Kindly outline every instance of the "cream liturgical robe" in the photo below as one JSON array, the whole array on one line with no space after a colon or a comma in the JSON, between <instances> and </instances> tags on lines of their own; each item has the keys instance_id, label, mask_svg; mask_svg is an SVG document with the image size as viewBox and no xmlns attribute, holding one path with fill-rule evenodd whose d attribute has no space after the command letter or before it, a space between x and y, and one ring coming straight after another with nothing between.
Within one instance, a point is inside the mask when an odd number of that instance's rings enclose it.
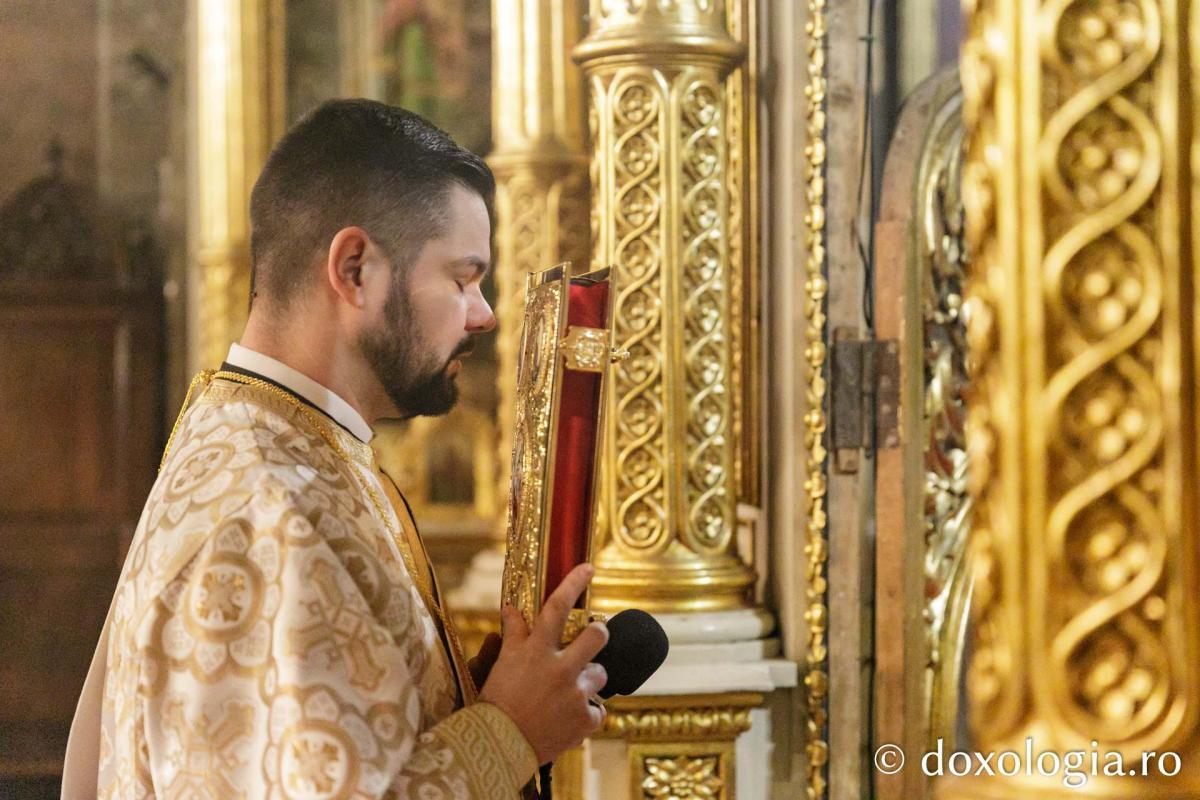
<instances>
[{"instance_id":1,"label":"cream liturgical robe","mask_svg":"<svg viewBox=\"0 0 1200 800\"><path fill-rule=\"evenodd\" d=\"M87 770L88 739L98 736L98 796L104 798L515 798L537 768L534 752L508 716L486 702L461 706L453 655L444 642L438 615L418 586L399 515L387 500L370 447L293 397L267 384L246 385L221 372L194 401L182 420L141 518L110 612L100 719L88 720L84 695L73 732L67 772Z\"/></svg>"}]
</instances>

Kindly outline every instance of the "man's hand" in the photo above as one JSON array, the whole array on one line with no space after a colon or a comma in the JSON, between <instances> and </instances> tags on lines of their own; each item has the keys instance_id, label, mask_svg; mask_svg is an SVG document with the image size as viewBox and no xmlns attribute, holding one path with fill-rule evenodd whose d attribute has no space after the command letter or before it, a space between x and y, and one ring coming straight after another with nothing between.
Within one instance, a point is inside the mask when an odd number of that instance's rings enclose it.
<instances>
[{"instance_id":1,"label":"man's hand","mask_svg":"<svg viewBox=\"0 0 1200 800\"><path fill-rule=\"evenodd\" d=\"M558 647L569 612L592 578L595 569L585 564L573 569L547 601L530 631L519 612L507 605L502 611L503 642L498 658L478 697L482 701L492 703L510 716L534 749L540 765L550 762L563 752L577 745L600 726L604 718L604 709L587 701L606 684L607 676L602 666L591 662L608 641L608 631L602 623L591 623L565 650Z\"/></svg>"},{"instance_id":2,"label":"man's hand","mask_svg":"<svg viewBox=\"0 0 1200 800\"><path fill-rule=\"evenodd\" d=\"M498 633L488 633L481 644L479 653L468 661L468 669L476 689L484 685L500 653L502 640Z\"/></svg>"}]
</instances>

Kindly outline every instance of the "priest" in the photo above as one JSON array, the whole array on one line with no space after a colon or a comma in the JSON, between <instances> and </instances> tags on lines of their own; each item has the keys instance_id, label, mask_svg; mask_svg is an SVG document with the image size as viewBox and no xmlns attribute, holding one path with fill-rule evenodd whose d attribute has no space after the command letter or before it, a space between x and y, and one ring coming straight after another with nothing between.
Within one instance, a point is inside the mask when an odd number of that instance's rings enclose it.
<instances>
[{"instance_id":1,"label":"priest","mask_svg":"<svg viewBox=\"0 0 1200 800\"><path fill-rule=\"evenodd\" d=\"M472 666L466 662L408 505L370 446L376 420L446 413L457 401L456 379L476 339L496 325L480 286L489 266L494 179L484 162L415 114L374 102L345 99L324 104L299 123L276 145L254 187L251 202L253 289L248 325L219 370L198 375L178 420L128 554L72 728L64 774L63 798L498 798L519 796L537 768L592 733L603 722L603 707L591 701L607 677L593 659L608 639L604 625L592 624L567 648L558 648L566 617L592 576L586 564L570 572L530 629L514 609L502 610L503 645Z\"/></svg>"}]
</instances>

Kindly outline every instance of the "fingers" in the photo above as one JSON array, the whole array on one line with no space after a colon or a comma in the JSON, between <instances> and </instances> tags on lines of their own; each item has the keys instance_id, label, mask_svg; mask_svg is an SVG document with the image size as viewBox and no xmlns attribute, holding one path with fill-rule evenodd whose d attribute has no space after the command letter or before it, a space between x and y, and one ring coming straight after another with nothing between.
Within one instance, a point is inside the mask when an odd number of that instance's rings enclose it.
<instances>
[{"instance_id":1,"label":"fingers","mask_svg":"<svg viewBox=\"0 0 1200 800\"><path fill-rule=\"evenodd\" d=\"M589 663L583 668L577 680L577 683L582 691L589 697L596 695L605 685L607 681L607 674L605 669L602 665L595 663Z\"/></svg>"},{"instance_id":2,"label":"fingers","mask_svg":"<svg viewBox=\"0 0 1200 800\"><path fill-rule=\"evenodd\" d=\"M607 712L604 706L589 702L585 710L586 720L586 729L565 749L569 749L581 746L588 737L594 735L596 731L600 729L607 715Z\"/></svg>"},{"instance_id":3,"label":"fingers","mask_svg":"<svg viewBox=\"0 0 1200 800\"><path fill-rule=\"evenodd\" d=\"M609 632L606 626L600 622L591 622L563 652L563 658L574 669L583 669L585 665L593 661L597 654L602 650L609 640Z\"/></svg>"},{"instance_id":4,"label":"fingers","mask_svg":"<svg viewBox=\"0 0 1200 800\"><path fill-rule=\"evenodd\" d=\"M604 704L589 702L587 710L592 728L592 732L598 729L602 724L607 714Z\"/></svg>"},{"instance_id":5,"label":"fingers","mask_svg":"<svg viewBox=\"0 0 1200 800\"><path fill-rule=\"evenodd\" d=\"M481 687L486 681L491 669L496 662L502 647L502 637L498 634L493 632L487 634L482 642L478 654L468 661L468 669L477 688Z\"/></svg>"},{"instance_id":6,"label":"fingers","mask_svg":"<svg viewBox=\"0 0 1200 800\"><path fill-rule=\"evenodd\" d=\"M559 642L570 611L594 575L594 568L589 564L582 564L577 566L568 574L550 597L545 601L541 613L536 621L531 635L537 637L545 644L556 649Z\"/></svg>"},{"instance_id":7,"label":"fingers","mask_svg":"<svg viewBox=\"0 0 1200 800\"><path fill-rule=\"evenodd\" d=\"M529 630L520 612L510 605L505 605L501 610L501 620L503 643L521 644L530 636Z\"/></svg>"}]
</instances>

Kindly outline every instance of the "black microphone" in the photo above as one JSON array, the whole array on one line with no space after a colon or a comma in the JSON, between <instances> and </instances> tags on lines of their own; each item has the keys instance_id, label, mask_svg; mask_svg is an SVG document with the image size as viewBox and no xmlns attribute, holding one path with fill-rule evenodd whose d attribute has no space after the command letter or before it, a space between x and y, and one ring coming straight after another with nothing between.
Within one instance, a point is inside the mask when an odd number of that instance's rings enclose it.
<instances>
[{"instance_id":1,"label":"black microphone","mask_svg":"<svg viewBox=\"0 0 1200 800\"><path fill-rule=\"evenodd\" d=\"M632 694L653 675L666 659L669 648L669 640L661 625L649 614L639 609L628 609L617 614L607 622L609 641L593 660L603 666L607 674L606 684L597 694L603 700L618 694L625 695ZM539 768L539 795L542 800L552 800L552 763Z\"/></svg>"},{"instance_id":2,"label":"black microphone","mask_svg":"<svg viewBox=\"0 0 1200 800\"><path fill-rule=\"evenodd\" d=\"M609 641L593 660L605 668L607 675L607 683L597 694L605 700L617 694L628 695L634 692L653 675L666 659L669 648L669 640L663 628L650 614L639 609L628 609L613 616L607 623Z\"/></svg>"}]
</instances>

